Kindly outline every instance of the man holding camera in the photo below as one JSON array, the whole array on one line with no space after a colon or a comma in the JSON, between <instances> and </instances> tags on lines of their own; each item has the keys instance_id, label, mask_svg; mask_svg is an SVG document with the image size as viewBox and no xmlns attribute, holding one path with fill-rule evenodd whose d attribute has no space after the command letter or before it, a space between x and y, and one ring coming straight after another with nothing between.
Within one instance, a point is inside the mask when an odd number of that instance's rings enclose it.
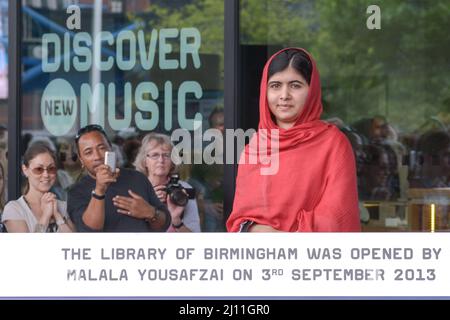
<instances>
[{"instance_id":1,"label":"man holding camera","mask_svg":"<svg viewBox=\"0 0 450 320\"><path fill-rule=\"evenodd\" d=\"M76 225L78 231L91 232L99 231L110 232L133 232L166 231L171 222L170 215L165 205L161 203L155 194L152 186L144 175L134 170L124 169L110 169L115 166L112 162L105 164L105 153L111 149L111 145L102 127L97 125L88 125L79 130L75 140L77 150L82 167L86 169L88 174L84 177L69 190L68 197L68 213ZM183 207L175 207L171 210L183 211Z\"/></svg>"}]
</instances>

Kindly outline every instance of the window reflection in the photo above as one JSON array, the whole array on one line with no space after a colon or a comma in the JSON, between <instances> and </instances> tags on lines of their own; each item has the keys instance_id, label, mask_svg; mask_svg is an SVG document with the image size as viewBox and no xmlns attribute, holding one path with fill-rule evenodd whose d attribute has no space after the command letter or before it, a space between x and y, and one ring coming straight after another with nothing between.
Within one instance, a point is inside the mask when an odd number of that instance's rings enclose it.
<instances>
[{"instance_id":1,"label":"window reflection","mask_svg":"<svg viewBox=\"0 0 450 320\"><path fill-rule=\"evenodd\" d=\"M116 153L118 166L132 168L143 135L153 131L168 134L179 128L187 128L197 114L202 116L202 130L209 128L208 117L215 106L223 102L223 45L224 23L223 0L193 1L107 0L103 2L85 0L76 2L81 11L81 30L68 30L66 6L59 2L25 1L22 6L24 25L23 61L22 136L24 149L35 140L45 140L59 156L58 183L54 186L59 198L65 199L67 190L83 173L72 143L76 131L88 122L102 125L113 143L113 149ZM58 111L54 104L42 102L45 91L49 84L58 79L66 80L75 93L73 101L79 107L75 122L64 134L55 133L68 122L45 122L41 110L43 104L46 113ZM200 179L190 164L180 168L182 179ZM95 42L101 31L105 37L102 42ZM222 194L216 197L217 206L221 205L223 198ZM46 40L50 45L43 41L44 34L51 34ZM113 62L112 66L104 67L111 58ZM200 197L209 192L205 187ZM219 223L223 225L223 218Z\"/></svg>"},{"instance_id":2,"label":"window reflection","mask_svg":"<svg viewBox=\"0 0 450 320\"><path fill-rule=\"evenodd\" d=\"M431 231L430 204L435 204L435 231L448 230L448 217L450 193L449 163L450 93L448 86L450 78L447 71L449 46L445 29L450 20L450 13L442 8L448 4L445 0L404 2L380 1L382 24L380 30L368 30L365 21L366 17L364 4L352 1L341 1L334 6L326 1L297 0L280 2L273 0L258 1L252 0L241 0L241 45L243 61L243 99L247 114L251 114L253 118L243 117L244 125L255 128L258 122L253 119L258 116L258 81L265 60L279 48L291 46L307 48L317 59L321 72L324 111L322 118L339 127L347 136L353 147L357 166L361 219L365 231Z\"/></svg>"}]
</instances>

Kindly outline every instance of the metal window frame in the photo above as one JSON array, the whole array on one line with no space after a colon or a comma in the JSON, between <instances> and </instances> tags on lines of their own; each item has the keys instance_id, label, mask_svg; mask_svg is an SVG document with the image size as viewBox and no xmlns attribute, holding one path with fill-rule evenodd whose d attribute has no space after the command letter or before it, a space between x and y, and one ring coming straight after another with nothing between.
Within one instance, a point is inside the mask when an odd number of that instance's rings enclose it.
<instances>
[{"instance_id":1,"label":"metal window frame","mask_svg":"<svg viewBox=\"0 0 450 320\"><path fill-rule=\"evenodd\" d=\"M22 139L21 138L22 100L21 87L21 63L22 59L21 55L22 21L22 1L10 0L8 2L8 84L9 88L8 103L8 195L8 201L16 199L20 196L21 154Z\"/></svg>"},{"instance_id":2,"label":"metal window frame","mask_svg":"<svg viewBox=\"0 0 450 320\"><path fill-rule=\"evenodd\" d=\"M240 64L239 9L240 0L228 0L224 2L224 96L225 129L235 129L241 127L239 112L242 112L240 106ZM235 183L238 167L237 160L232 164L227 164L225 160L227 155L227 148L224 148L224 175L223 179L224 195L224 223L231 212L234 198L235 188ZM224 141L226 147L227 140L225 134ZM235 151L235 160L238 158Z\"/></svg>"}]
</instances>

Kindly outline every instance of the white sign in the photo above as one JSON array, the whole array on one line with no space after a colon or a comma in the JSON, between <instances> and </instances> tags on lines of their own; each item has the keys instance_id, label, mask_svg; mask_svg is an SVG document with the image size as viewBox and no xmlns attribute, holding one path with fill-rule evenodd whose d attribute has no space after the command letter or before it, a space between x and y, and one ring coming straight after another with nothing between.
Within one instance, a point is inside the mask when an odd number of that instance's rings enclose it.
<instances>
[{"instance_id":1,"label":"white sign","mask_svg":"<svg viewBox=\"0 0 450 320\"><path fill-rule=\"evenodd\" d=\"M117 234L0 234L0 298L11 297L191 297L266 297L450 297L450 233L352 233L252 234L199 233L187 234L161 233L135 234L125 233Z\"/></svg>"}]
</instances>

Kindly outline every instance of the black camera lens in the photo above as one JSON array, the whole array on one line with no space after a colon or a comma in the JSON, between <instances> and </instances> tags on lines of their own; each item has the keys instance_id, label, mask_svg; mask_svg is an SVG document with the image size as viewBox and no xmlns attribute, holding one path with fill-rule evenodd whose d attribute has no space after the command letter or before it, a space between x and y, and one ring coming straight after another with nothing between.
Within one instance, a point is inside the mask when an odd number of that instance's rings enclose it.
<instances>
[{"instance_id":1,"label":"black camera lens","mask_svg":"<svg viewBox=\"0 0 450 320\"><path fill-rule=\"evenodd\" d=\"M175 173L175 174L171 175L169 182L166 188L166 191L170 198L173 203L178 206L186 206L189 199L195 199L195 190L191 188L184 188L179 182L179 175Z\"/></svg>"},{"instance_id":2,"label":"black camera lens","mask_svg":"<svg viewBox=\"0 0 450 320\"><path fill-rule=\"evenodd\" d=\"M171 201L178 206L184 206L187 204L188 200L188 196L184 193L182 189L176 188L175 189L174 188L170 194L171 200Z\"/></svg>"}]
</instances>

